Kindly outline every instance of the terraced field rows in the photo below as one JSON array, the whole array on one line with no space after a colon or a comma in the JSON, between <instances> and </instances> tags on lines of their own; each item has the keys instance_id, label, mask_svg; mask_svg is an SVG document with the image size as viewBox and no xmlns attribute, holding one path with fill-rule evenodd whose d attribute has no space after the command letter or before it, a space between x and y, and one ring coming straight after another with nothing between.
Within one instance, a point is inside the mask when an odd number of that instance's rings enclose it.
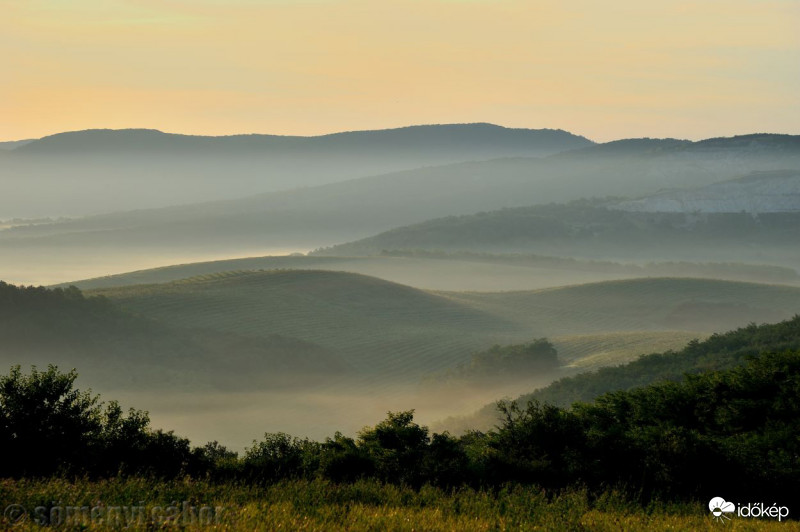
<instances>
[{"instance_id":1,"label":"terraced field rows","mask_svg":"<svg viewBox=\"0 0 800 532\"><path fill-rule=\"evenodd\" d=\"M658 353L681 349L690 341L694 339L703 339L706 335L680 331L668 331L664 332L623 332L555 337L551 339L559 354L559 358L566 363L568 368L584 371L596 369L600 367L625 364L645 354Z\"/></svg>"}]
</instances>

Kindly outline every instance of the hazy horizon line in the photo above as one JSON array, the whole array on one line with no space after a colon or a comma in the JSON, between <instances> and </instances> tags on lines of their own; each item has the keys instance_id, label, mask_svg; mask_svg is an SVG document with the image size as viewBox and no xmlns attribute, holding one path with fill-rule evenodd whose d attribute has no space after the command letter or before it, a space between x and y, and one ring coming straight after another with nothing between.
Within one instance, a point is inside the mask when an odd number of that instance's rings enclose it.
<instances>
[{"instance_id":1,"label":"hazy horizon line","mask_svg":"<svg viewBox=\"0 0 800 532\"><path fill-rule=\"evenodd\" d=\"M449 126L466 126L487 125L509 130L532 131L560 131L584 138L596 144L605 144L617 141L637 139L672 140L679 140L695 142L720 138L730 138L751 135L775 135L798 136L800 133L789 133L762 131L736 132L724 135L705 137L675 137L639 136L623 137L602 141L598 141L580 133L566 129L549 127L512 127L493 122L479 121L481 122L443 122L421 123L369 129L345 129L305 135L261 132L247 132L220 134L187 133L174 131L167 131L153 127L137 127L115 128L91 127L83 129L65 130L47 134L40 137L16 138L0 140L1 143L31 142L63 134L99 131L119 132L124 131L149 131L169 135L191 137L214 138L222 138L256 136L262 136L303 139L318 138L344 134L389 131L422 127Z\"/></svg>"}]
</instances>

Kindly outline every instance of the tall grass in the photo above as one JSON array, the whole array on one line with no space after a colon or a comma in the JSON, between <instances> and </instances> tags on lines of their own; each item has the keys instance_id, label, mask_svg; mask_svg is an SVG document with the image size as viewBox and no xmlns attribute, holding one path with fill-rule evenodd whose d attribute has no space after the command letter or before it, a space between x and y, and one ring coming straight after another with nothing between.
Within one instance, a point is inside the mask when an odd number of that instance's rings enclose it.
<instances>
[{"instance_id":1,"label":"tall grass","mask_svg":"<svg viewBox=\"0 0 800 532\"><path fill-rule=\"evenodd\" d=\"M721 530L800 530L799 523L736 518L725 524L714 523L704 503L653 503L643 507L612 490L592 499L584 490L574 489L557 493L546 493L539 488L515 486L493 491L469 489L443 490L427 486L418 490L366 481L337 485L326 481L291 481L264 486L186 480L162 481L143 478L128 478L99 481L54 479L42 480L0 480L0 505L18 504L30 512L37 506L100 506L141 505L149 509L155 506L184 505L223 507L216 520L205 523L184 520L162 523L160 527L187 530L317 530L321 531L446 530L492 531L497 530ZM5 517L2 526L16 530L43 530L32 514L14 524ZM103 530L115 528L112 524L89 520L83 523L47 529ZM158 523L139 522L132 529L155 529Z\"/></svg>"}]
</instances>

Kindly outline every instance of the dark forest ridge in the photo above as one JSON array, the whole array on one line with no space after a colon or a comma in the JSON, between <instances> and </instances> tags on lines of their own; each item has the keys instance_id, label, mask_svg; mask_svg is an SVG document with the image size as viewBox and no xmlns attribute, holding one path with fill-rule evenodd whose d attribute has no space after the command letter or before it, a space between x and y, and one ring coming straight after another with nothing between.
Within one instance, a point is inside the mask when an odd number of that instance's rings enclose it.
<instances>
[{"instance_id":1,"label":"dark forest ridge","mask_svg":"<svg viewBox=\"0 0 800 532\"><path fill-rule=\"evenodd\" d=\"M559 256L646 261L694 260L712 262L733 262L737 260L757 264L761 261L791 267L796 264L796 247L800 241L798 232L799 212L772 213L762 214L756 219L748 213L711 213L699 216L677 212L665 213L628 212L599 205L573 203L499 210L480 214L441 218L392 230L355 242L317 251L317 254L348 256L379 254L388 250L435 250L501 253L539 253Z\"/></svg>"}]
</instances>

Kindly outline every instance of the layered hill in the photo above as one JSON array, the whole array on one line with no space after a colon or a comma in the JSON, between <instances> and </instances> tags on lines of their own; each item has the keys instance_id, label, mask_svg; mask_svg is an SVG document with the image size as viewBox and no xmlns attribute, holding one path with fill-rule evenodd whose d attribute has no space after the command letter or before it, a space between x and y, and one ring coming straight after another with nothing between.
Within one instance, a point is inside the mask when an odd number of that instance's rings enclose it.
<instances>
[{"instance_id":1,"label":"layered hill","mask_svg":"<svg viewBox=\"0 0 800 532\"><path fill-rule=\"evenodd\" d=\"M503 336L521 332L517 326L501 318L438 295L366 276L339 272L278 270L230 272L202 276L164 284L132 286L90 291L107 297L127 310L176 326L197 327L260 337L280 334L299 338L332 348L341 353L348 365L363 374L380 375L385 379L415 378L427 371L448 366L475 347L490 345Z\"/></svg>"},{"instance_id":2,"label":"layered hill","mask_svg":"<svg viewBox=\"0 0 800 532\"><path fill-rule=\"evenodd\" d=\"M792 316L800 306L800 289L780 286L692 279L649 279L598 283L535 291L488 293L436 292L424 291L370 277L339 272L278 270L233 272L207 275L168 283L92 290L87 293L105 296L123 308L173 326L202 328L258 337L280 334L306 340L337 351L353 370L385 380L413 380L465 361L471 353L494 345L525 342L538 337L638 331L658 332L678 331L702 333L758 322L773 321Z\"/></svg>"},{"instance_id":3,"label":"layered hill","mask_svg":"<svg viewBox=\"0 0 800 532\"><path fill-rule=\"evenodd\" d=\"M498 210L470 215L446 217L395 229L355 242L317 251L321 254L350 256L375 254L387 250L461 250L502 253L532 253L590 258L659 261L681 260L764 263L795 267L800 258L800 211L763 212L756 216L747 212L643 212L622 210L618 202L598 201L575 202Z\"/></svg>"},{"instance_id":4,"label":"layered hill","mask_svg":"<svg viewBox=\"0 0 800 532\"><path fill-rule=\"evenodd\" d=\"M618 331L654 331L675 330L705 332L726 330L752 322L760 323L777 321L793 316L800 307L800 288L772 285L701 279L648 278L595 283L532 291L489 293L447 293L449 298L503 318L548 336L599 333Z\"/></svg>"},{"instance_id":5,"label":"layered hill","mask_svg":"<svg viewBox=\"0 0 800 532\"><path fill-rule=\"evenodd\" d=\"M707 263L677 262L651 263L641 265L603 261L588 261L569 258L534 255L457 252L450 253L434 251L416 250L411 252L395 251L368 256L335 256L323 254L253 257L183 264L142 270L63 283L62 287L74 285L82 289L107 288L140 284L162 283L193 277L232 271L286 269L340 271L363 274L414 287L430 290L488 292L515 290L531 290L604 281L648 277L689 277L798 285L800 276L793 268L734 263Z\"/></svg>"},{"instance_id":6,"label":"layered hill","mask_svg":"<svg viewBox=\"0 0 800 532\"><path fill-rule=\"evenodd\" d=\"M517 396L582 368L618 363L657 348L678 348L690 337L704 337L711 331L789 317L800 309L800 289L781 286L688 279L645 279L590 284L535 291L480 293L424 291L362 275L325 271L272 270L217 273L176 281L93 290L79 298L74 289L56 293L33 288L26 294L61 294L42 298L34 311L8 300L2 304L2 360L5 365L56 363L65 368L77 367L86 386L114 394L125 403L148 408L156 421L204 442L222 428L236 445L244 446L266 429L322 437L334 430L356 431L381 411L416 408L421 419L432 420L471 411L501 396ZM543 336L552 340L565 367L485 389L447 390L423 384L427 376L453 368L494 345L522 344ZM141 381L159 393L141 394Z\"/></svg>"},{"instance_id":7,"label":"layered hill","mask_svg":"<svg viewBox=\"0 0 800 532\"><path fill-rule=\"evenodd\" d=\"M0 173L10 186L0 201L0 219L17 217L70 216L190 203L321 184L425 166L506 157L536 157L591 145L588 139L559 130L510 129L488 124L453 124L408 127L386 130L349 132L311 137L267 135L239 135L212 137L170 134L155 130L92 130L63 133L28 142L4 143L8 151L0 162Z\"/></svg>"},{"instance_id":8,"label":"layered hill","mask_svg":"<svg viewBox=\"0 0 800 532\"><path fill-rule=\"evenodd\" d=\"M392 154L421 155L427 154L435 160L463 159L469 154L476 159L513 155L536 155L549 154L591 145L591 141L562 130L511 128L485 123L424 125L381 130L353 131L314 136L296 136L253 134L221 136L205 136L172 134L150 129L106 130L88 130L56 134L33 141L19 141L19 153L24 155L153 153L232 154L256 153L275 157L295 153L310 156L328 153L350 154L355 153L372 156Z\"/></svg>"},{"instance_id":9,"label":"layered hill","mask_svg":"<svg viewBox=\"0 0 800 532\"><path fill-rule=\"evenodd\" d=\"M699 142L643 140L596 146L542 158L509 158L424 168L308 188L257 195L241 199L119 213L48 224L17 227L0 232L0 251L10 258L7 267L15 272L30 272L58 250L65 268L77 269L91 263L97 269L62 277L46 276L47 283L120 271L168 263L193 262L226 256L248 256L307 250L367 237L386 230L447 215L463 215L491 210L569 201L588 196L642 196L657 193L660 189L703 185L736 178L757 171L800 169L800 151L795 146L795 137L764 135ZM58 187L38 187L37 202L49 195L63 203ZM688 253L682 257L653 257L660 260L699 260ZM169 179L157 175L158 191L169 185ZM160 260L142 263L142 257L156 257ZM233 167L221 175L235 174ZM143 180L136 187L148 189ZM14 278L31 282L20 274Z\"/></svg>"}]
</instances>

